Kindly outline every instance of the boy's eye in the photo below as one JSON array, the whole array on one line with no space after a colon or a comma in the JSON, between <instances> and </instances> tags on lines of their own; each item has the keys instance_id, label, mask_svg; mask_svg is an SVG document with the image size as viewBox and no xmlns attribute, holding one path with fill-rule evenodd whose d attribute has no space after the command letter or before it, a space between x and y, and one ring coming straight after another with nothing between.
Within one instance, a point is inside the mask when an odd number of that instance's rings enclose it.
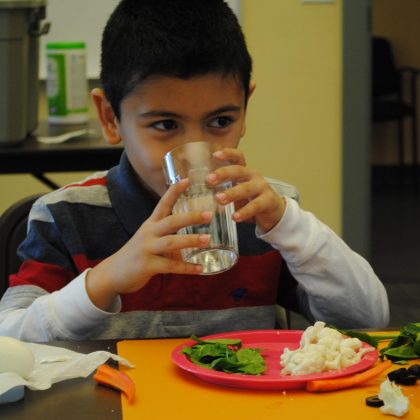
<instances>
[{"instance_id":1,"label":"boy's eye","mask_svg":"<svg viewBox=\"0 0 420 420\"><path fill-rule=\"evenodd\" d=\"M226 116L221 116L223 117L218 117L210 121L209 126L217 128L224 128L229 126L233 121L234 120L230 117Z\"/></svg>"},{"instance_id":2,"label":"boy's eye","mask_svg":"<svg viewBox=\"0 0 420 420\"><path fill-rule=\"evenodd\" d=\"M153 123L152 126L157 129L163 131L167 131L175 129L178 127L176 121L167 119L169 120L164 120Z\"/></svg>"}]
</instances>

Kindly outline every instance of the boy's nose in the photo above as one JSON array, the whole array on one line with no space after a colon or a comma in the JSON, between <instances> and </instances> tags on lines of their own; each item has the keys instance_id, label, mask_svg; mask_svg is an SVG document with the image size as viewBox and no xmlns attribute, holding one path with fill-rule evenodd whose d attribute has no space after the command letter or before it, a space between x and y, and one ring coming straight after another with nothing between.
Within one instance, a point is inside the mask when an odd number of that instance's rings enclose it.
<instances>
[{"instance_id":1,"label":"boy's nose","mask_svg":"<svg viewBox=\"0 0 420 420\"><path fill-rule=\"evenodd\" d=\"M184 141L185 143L190 142L209 141L210 137L208 133L204 130L200 128L192 128L185 131L183 135Z\"/></svg>"}]
</instances>

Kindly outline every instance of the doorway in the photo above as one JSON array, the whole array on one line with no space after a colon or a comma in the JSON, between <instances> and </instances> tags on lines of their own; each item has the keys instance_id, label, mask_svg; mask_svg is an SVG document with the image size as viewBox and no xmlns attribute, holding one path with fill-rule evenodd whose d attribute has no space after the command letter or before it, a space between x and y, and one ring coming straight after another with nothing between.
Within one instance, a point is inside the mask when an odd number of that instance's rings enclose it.
<instances>
[{"instance_id":1,"label":"doorway","mask_svg":"<svg viewBox=\"0 0 420 420\"><path fill-rule=\"evenodd\" d=\"M420 49L418 41L420 37L420 2L416 0L372 0L372 36L384 38L389 42L397 69L408 68L420 69ZM413 159L413 148L414 150L411 122L407 117L404 122L404 140L403 144L404 154L403 159L404 169L400 175L397 170L398 162L398 126L395 121L384 122L372 125L372 164L374 171L374 181L388 181L390 187L394 185L401 186L412 182L412 165L418 161ZM402 80L403 84L404 98L408 97L410 93L410 87L407 72ZM417 77L417 85L415 94L418 103L420 99L420 77ZM418 108L416 121L419 121L420 113Z\"/></svg>"},{"instance_id":2,"label":"doorway","mask_svg":"<svg viewBox=\"0 0 420 420\"><path fill-rule=\"evenodd\" d=\"M420 225L420 185L418 173L413 172L411 122L406 118L405 125L403 171L399 171L397 122L393 121L372 125L371 164L372 169L371 222L371 263L377 274L384 283L389 295L391 317L390 326L399 326L420 319ZM372 35L389 39L397 67L407 66L420 69L420 49L418 42L420 35L420 2L416 0L372 0ZM418 81L416 96L420 100L420 78ZM420 121L418 114L416 121Z\"/></svg>"}]
</instances>

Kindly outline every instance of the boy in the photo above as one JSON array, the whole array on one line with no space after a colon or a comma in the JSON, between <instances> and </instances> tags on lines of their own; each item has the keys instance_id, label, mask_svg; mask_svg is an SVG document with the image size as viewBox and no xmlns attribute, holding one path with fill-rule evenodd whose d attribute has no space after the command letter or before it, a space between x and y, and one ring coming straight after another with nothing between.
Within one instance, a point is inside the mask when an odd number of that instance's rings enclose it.
<instances>
[{"instance_id":1,"label":"boy","mask_svg":"<svg viewBox=\"0 0 420 420\"><path fill-rule=\"evenodd\" d=\"M23 263L19 272L10 278L10 286L0 303L0 333L31 341L45 341L57 339L158 337L200 335L235 330L275 328L276 302L299 311L312 321L321 320L343 327L384 327L388 321L388 304L385 290L367 262L348 248L335 234L311 214L300 209L295 201L277 194L263 176L246 166L245 156L236 148L244 133L246 104L256 85L250 81L251 62L241 30L233 13L222 0L122 0L110 18L103 33L101 65L102 89L95 89L92 93L105 138L112 144L123 141L125 148L120 165L104 173L95 174L83 182L67 186L40 199L31 210L28 236L20 248ZM171 215L171 209L180 193L188 188L188 180L165 189L161 165L163 154L186 141L216 142L224 148L216 157L233 163L208 176L207 180L212 186L230 179L235 185L217 198L222 203L235 202L240 252L239 263L229 271L215 276L200 276L201 267L183 262L178 256L180 248L205 246L210 238L205 235L176 235L177 230L188 225L208 222L212 216L209 212Z\"/></svg>"}]
</instances>

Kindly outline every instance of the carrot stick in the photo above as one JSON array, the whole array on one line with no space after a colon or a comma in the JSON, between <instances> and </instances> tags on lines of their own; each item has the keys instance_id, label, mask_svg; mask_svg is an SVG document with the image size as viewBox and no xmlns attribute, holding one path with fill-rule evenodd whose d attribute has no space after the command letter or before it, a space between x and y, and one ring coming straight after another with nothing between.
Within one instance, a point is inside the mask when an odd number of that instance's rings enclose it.
<instances>
[{"instance_id":1,"label":"carrot stick","mask_svg":"<svg viewBox=\"0 0 420 420\"><path fill-rule=\"evenodd\" d=\"M307 391L315 392L330 391L337 390L359 385L375 377L383 372L392 365L391 361L387 360L378 364L370 369L360 373L346 377L341 378L333 379L316 380L307 382L306 387Z\"/></svg>"},{"instance_id":2,"label":"carrot stick","mask_svg":"<svg viewBox=\"0 0 420 420\"><path fill-rule=\"evenodd\" d=\"M93 377L98 383L112 387L117 389L123 392L126 396L129 404L131 404L134 400L136 391L135 384L129 376L124 373L105 364L98 367Z\"/></svg>"}]
</instances>

